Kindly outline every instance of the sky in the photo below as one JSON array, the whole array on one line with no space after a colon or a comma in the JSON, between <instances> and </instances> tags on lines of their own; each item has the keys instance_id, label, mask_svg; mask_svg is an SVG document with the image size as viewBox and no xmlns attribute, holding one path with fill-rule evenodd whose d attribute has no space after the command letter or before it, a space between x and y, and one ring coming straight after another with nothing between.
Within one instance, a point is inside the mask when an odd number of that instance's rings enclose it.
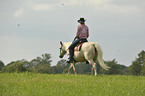
<instances>
[{"instance_id":1,"label":"sky","mask_svg":"<svg viewBox=\"0 0 145 96\"><path fill-rule=\"evenodd\" d=\"M0 60L2 60L5 65L13 61L24 59L30 61L33 59L46 53L51 54L52 60L52 66L56 65L59 60L60 62L59 53L60 41L67 42L71 42L76 34L76 29L78 25L77 20L83 16L86 20L86 24L89 28L90 35L88 39L91 42L98 42L102 49L103 53L103 59L106 61L110 61L114 59L120 64L128 66L136 59L138 54L143 50L145 50L145 0L0 0ZM68 59L65 56L64 59Z\"/></svg>"}]
</instances>

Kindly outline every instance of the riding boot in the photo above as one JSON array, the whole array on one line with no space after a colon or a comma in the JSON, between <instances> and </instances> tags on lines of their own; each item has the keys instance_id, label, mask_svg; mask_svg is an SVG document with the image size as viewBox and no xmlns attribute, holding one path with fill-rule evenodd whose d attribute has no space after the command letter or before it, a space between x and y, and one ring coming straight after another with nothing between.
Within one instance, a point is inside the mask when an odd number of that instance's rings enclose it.
<instances>
[{"instance_id":1,"label":"riding boot","mask_svg":"<svg viewBox=\"0 0 145 96\"><path fill-rule=\"evenodd\" d=\"M89 64L88 60L87 62L86 60L86 64Z\"/></svg>"},{"instance_id":2,"label":"riding boot","mask_svg":"<svg viewBox=\"0 0 145 96\"><path fill-rule=\"evenodd\" d=\"M76 39L76 40L72 42L72 43L69 47L69 56L70 56L68 61L66 62L68 63L72 63L74 60L73 56L74 58L74 50L75 46L79 44L80 40L81 39Z\"/></svg>"},{"instance_id":3,"label":"riding boot","mask_svg":"<svg viewBox=\"0 0 145 96\"><path fill-rule=\"evenodd\" d=\"M74 50L73 50L69 48L69 53L70 57L68 58L67 63L73 63L74 59L73 57L74 55Z\"/></svg>"}]
</instances>

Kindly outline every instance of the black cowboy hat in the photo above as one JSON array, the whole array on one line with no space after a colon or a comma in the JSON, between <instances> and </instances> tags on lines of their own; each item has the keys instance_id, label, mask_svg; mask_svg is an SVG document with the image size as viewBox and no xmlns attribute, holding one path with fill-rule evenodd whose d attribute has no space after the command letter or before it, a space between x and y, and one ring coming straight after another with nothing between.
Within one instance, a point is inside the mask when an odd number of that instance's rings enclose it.
<instances>
[{"instance_id":1,"label":"black cowboy hat","mask_svg":"<svg viewBox=\"0 0 145 96\"><path fill-rule=\"evenodd\" d=\"M84 23L86 20L84 18L79 18L81 19L77 21L80 23Z\"/></svg>"}]
</instances>

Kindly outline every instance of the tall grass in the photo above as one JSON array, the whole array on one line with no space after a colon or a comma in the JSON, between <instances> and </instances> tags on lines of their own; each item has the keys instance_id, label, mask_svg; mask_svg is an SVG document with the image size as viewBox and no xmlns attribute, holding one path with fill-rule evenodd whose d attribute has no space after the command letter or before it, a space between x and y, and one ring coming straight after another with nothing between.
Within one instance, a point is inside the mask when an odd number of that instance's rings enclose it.
<instances>
[{"instance_id":1,"label":"tall grass","mask_svg":"<svg viewBox=\"0 0 145 96\"><path fill-rule=\"evenodd\" d=\"M96 77L94 76L86 75L82 75L74 76L76 75L57 74L58 75L50 74L43 74L25 73L0 73L0 96L145 96L145 77L139 76L133 76L107 75L101 75Z\"/></svg>"}]
</instances>

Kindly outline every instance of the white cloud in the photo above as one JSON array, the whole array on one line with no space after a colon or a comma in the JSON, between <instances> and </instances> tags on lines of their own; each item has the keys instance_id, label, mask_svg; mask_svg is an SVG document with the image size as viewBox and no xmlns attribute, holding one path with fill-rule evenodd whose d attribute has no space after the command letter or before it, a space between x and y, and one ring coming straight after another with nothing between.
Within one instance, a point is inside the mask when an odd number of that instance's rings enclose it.
<instances>
[{"instance_id":1,"label":"white cloud","mask_svg":"<svg viewBox=\"0 0 145 96\"><path fill-rule=\"evenodd\" d=\"M64 5L65 6L71 6L80 5L80 2L77 0L65 0L62 2L63 1L53 3L51 4L36 4L33 6L33 10L36 11L40 11L51 10L55 9L56 6Z\"/></svg>"},{"instance_id":2,"label":"white cloud","mask_svg":"<svg viewBox=\"0 0 145 96\"><path fill-rule=\"evenodd\" d=\"M106 11L111 13L120 15L122 17L130 17L131 16L132 17L137 14L144 12L144 9L140 7L136 6L124 5L117 5L113 4L109 4L104 6L103 7L102 5L101 10Z\"/></svg>"},{"instance_id":3,"label":"white cloud","mask_svg":"<svg viewBox=\"0 0 145 96\"><path fill-rule=\"evenodd\" d=\"M85 3L88 3L88 6L93 9L93 10L97 12L97 11L104 12L108 12L113 14L117 14L119 16L123 17L127 17L131 16L131 17L137 14L143 13L144 11L144 7L142 7L142 6L144 2L142 0L141 2L143 3L138 3L136 4L135 2L135 5L133 1L129 3L126 1L125 1L121 4L118 2L114 0L89 0Z\"/></svg>"},{"instance_id":4,"label":"white cloud","mask_svg":"<svg viewBox=\"0 0 145 96\"><path fill-rule=\"evenodd\" d=\"M73 6L81 4L78 2L83 0L66 0L63 2L65 6Z\"/></svg>"},{"instance_id":5,"label":"white cloud","mask_svg":"<svg viewBox=\"0 0 145 96\"><path fill-rule=\"evenodd\" d=\"M35 11L39 11L50 10L54 7L53 6L48 4L38 4L33 7L33 8Z\"/></svg>"},{"instance_id":6,"label":"white cloud","mask_svg":"<svg viewBox=\"0 0 145 96\"><path fill-rule=\"evenodd\" d=\"M93 5L103 5L108 3L112 1L110 0L88 0L87 3Z\"/></svg>"},{"instance_id":7,"label":"white cloud","mask_svg":"<svg viewBox=\"0 0 145 96\"><path fill-rule=\"evenodd\" d=\"M15 18L16 17L21 17L19 16L23 15L24 11L24 9L20 8L22 9L20 9L15 12L14 13Z\"/></svg>"}]
</instances>

